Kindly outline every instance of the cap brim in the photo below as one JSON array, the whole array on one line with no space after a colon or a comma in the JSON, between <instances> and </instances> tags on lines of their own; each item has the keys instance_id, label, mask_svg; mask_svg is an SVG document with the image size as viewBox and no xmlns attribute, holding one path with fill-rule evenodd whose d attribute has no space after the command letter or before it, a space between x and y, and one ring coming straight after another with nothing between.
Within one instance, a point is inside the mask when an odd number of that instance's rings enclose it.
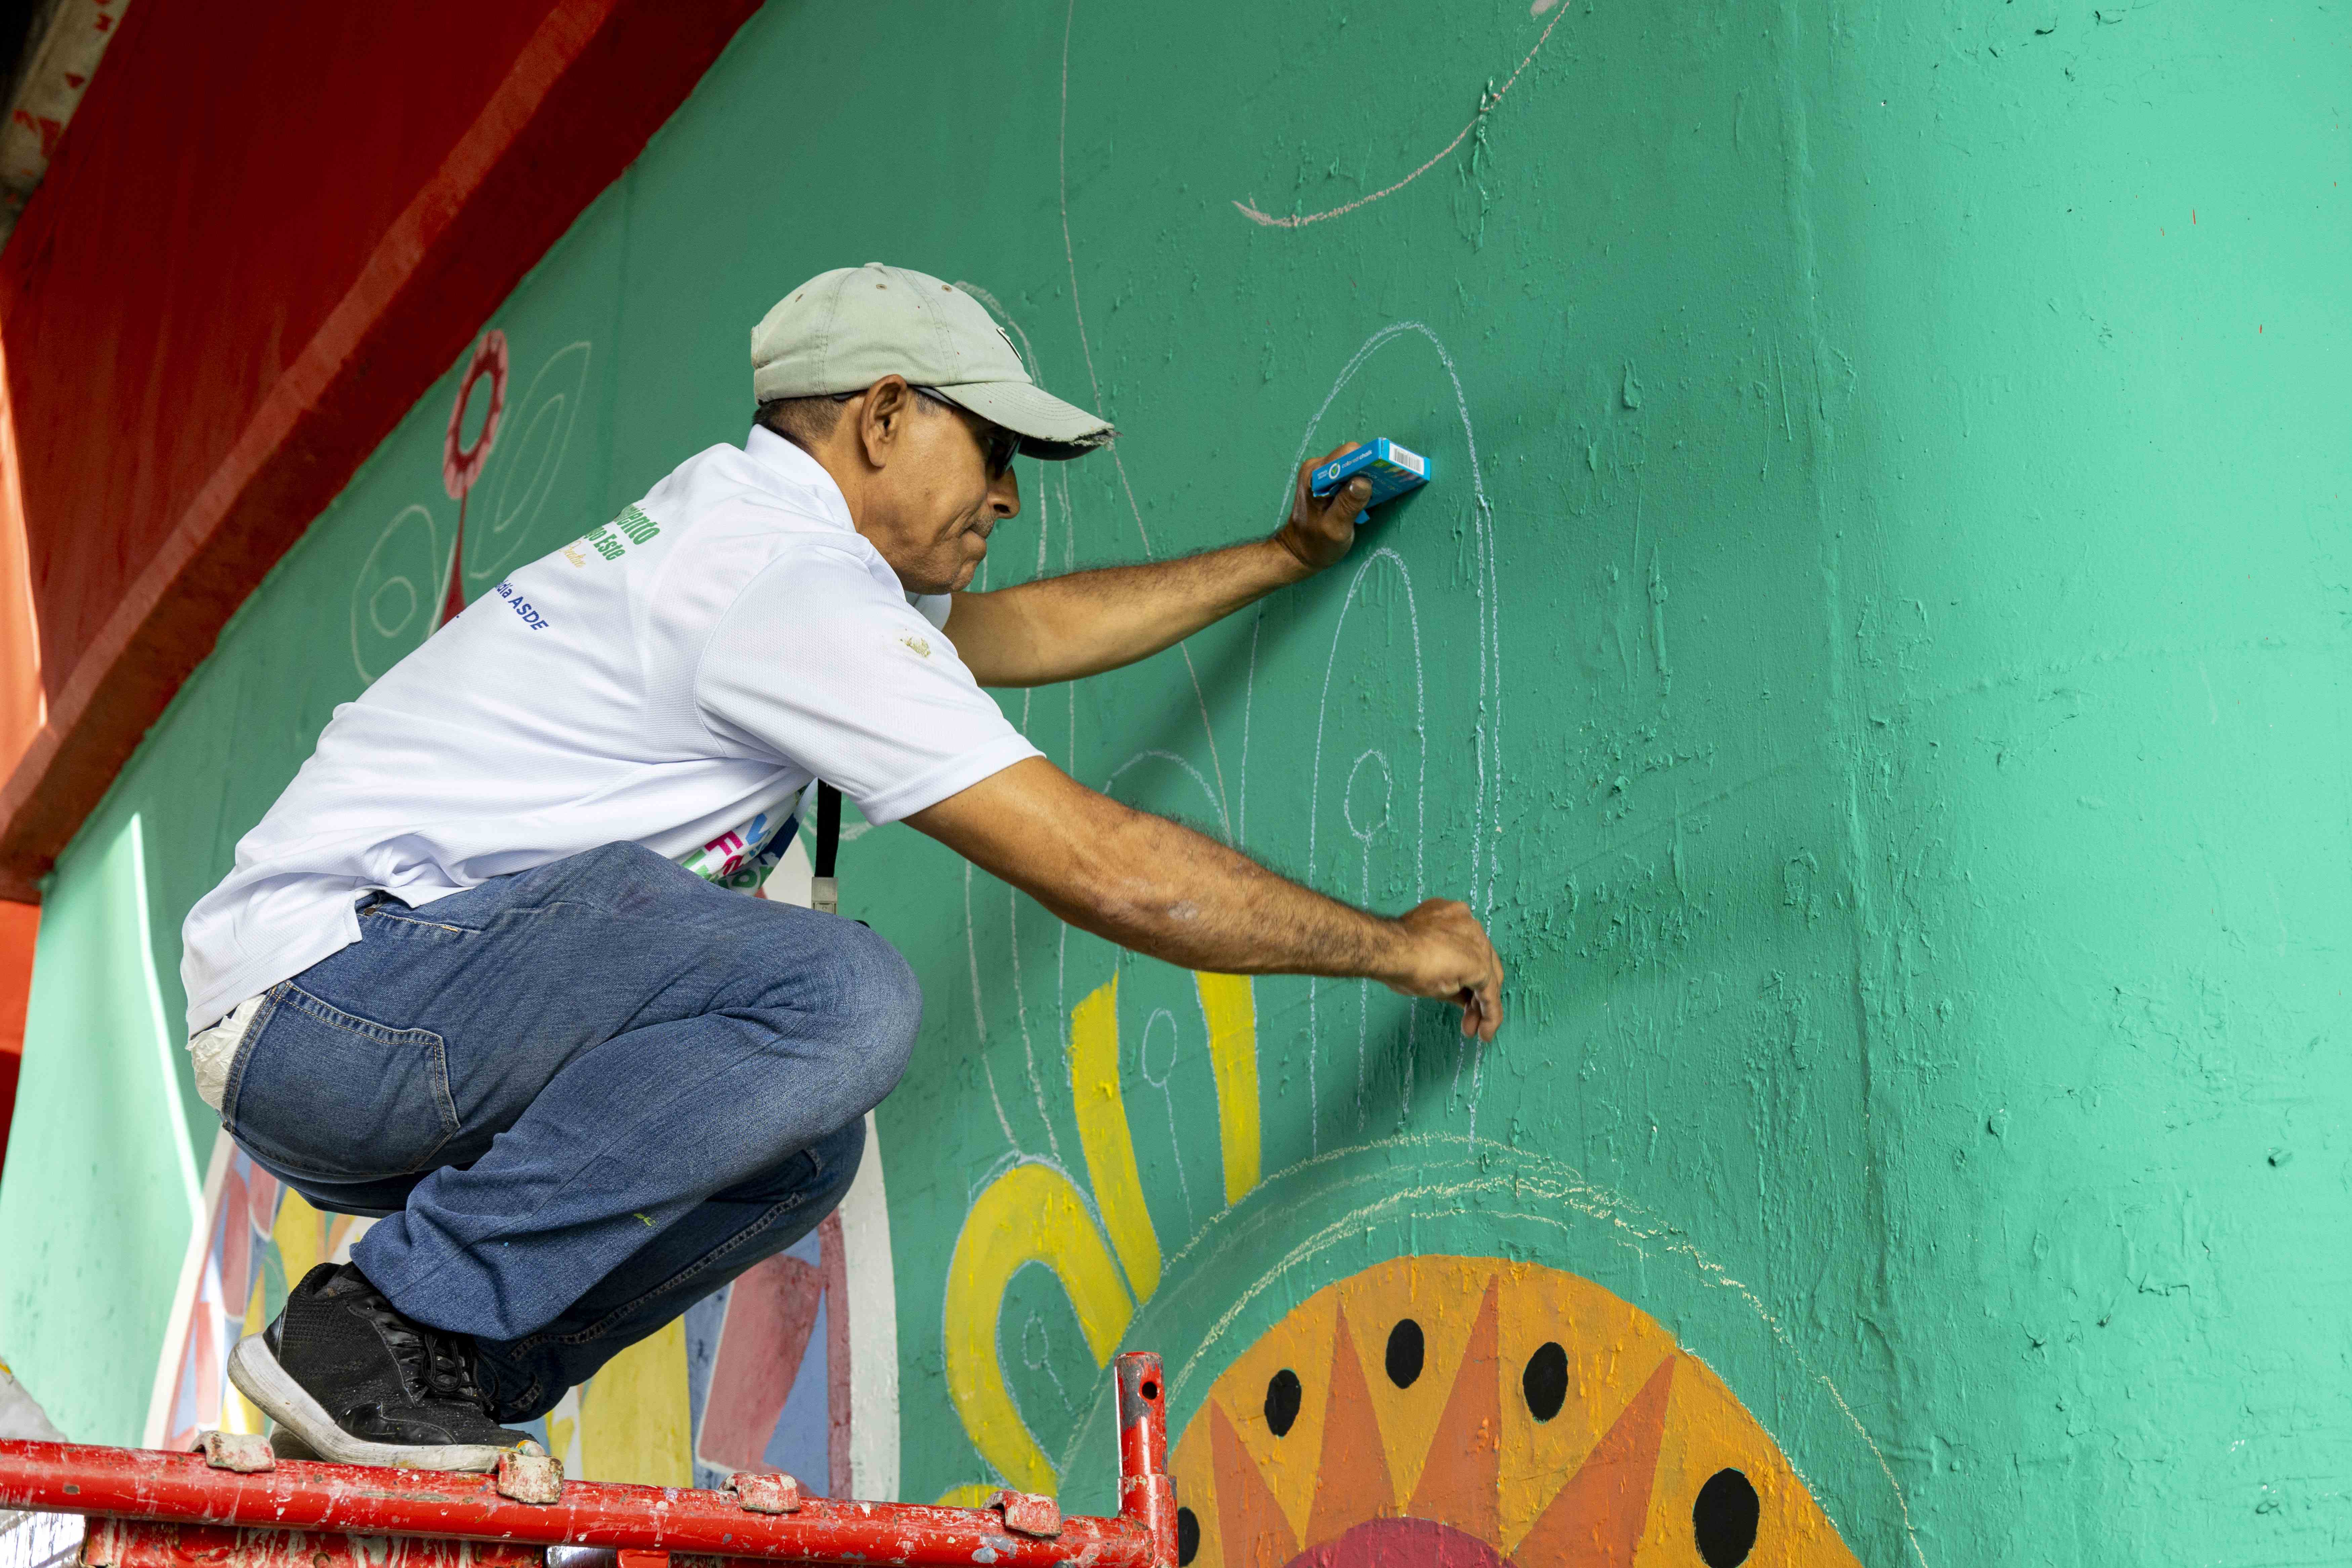
<instances>
[{"instance_id":1,"label":"cap brim","mask_svg":"<svg viewBox=\"0 0 2352 1568\"><path fill-rule=\"evenodd\" d=\"M1023 437L1022 452L1034 458L1059 461L1076 458L1109 443L1118 434L1111 425L1096 415L1054 396L1026 382L999 381L933 387L935 392L970 411Z\"/></svg>"}]
</instances>

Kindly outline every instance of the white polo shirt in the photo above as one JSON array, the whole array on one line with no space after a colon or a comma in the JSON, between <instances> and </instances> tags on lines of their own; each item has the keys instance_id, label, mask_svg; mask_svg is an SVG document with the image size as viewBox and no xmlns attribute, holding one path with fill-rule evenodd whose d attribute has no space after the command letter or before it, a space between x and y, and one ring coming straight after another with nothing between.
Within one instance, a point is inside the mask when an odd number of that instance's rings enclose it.
<instances>
[{"instance_id":1,"label":"white polo shirt","mask_svg":"<svg viewBox=\"0 0 2352 1568\"><path fill-rule=\"evenodd\" d=\"M192 1032L359 939L354 900L380 889L415 906L605 844L633 840L714 879L736 879L782 847L780 832L813 777L835 784L875 824L897 821L1038 752L979 688L942 631L950 597L911 597L881 555L854 528L842 493L820 465L789 442L756 426L741 449L717 446L690 458L612 522L513 574L332 716L298 776L236 848L234 869L186 918L183 969Z\"/></svg>"}]
</instances>

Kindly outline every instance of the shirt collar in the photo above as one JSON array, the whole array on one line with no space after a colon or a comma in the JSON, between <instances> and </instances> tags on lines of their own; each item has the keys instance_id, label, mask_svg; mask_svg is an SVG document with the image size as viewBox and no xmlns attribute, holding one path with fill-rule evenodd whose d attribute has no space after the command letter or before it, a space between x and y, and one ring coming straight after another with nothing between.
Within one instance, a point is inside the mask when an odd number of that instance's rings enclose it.
<instances>
[{"instance_id":1,"label":"shirt collar","mask_svg":"<svg viewBox=\"0 0 2352 1568\"><path fill-rule=\"evenodd\" d=\"M803 449L763 426L754 425L748 433L742 448L753 461L762 479L782 481L770 487L791 499L802 499L789 494L793 490L809 492L817 501L821 518L850 532L856 531L844 495L829 472Z\"/></svg>"}]
</instances>

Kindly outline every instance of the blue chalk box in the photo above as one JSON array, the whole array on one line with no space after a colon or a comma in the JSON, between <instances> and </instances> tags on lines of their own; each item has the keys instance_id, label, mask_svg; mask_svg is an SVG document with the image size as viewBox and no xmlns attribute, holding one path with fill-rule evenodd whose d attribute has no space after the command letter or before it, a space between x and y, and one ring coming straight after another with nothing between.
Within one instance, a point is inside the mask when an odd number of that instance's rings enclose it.
<instances>
[{"instance_id":1,"label":"blue chalk box","mask_svg":"<svg viewBox=\"0 0 2352 1568\"><path fill-rule=\"evenodd\" d=\"M1330 494L1338 486L1361 472L1370 479L1372 491L1365 505L1367 510L1427 483L1431 474L1428 459L1382 437L1310 472L1310 492L1318 498Z\"/></svg>"}]
</instances>

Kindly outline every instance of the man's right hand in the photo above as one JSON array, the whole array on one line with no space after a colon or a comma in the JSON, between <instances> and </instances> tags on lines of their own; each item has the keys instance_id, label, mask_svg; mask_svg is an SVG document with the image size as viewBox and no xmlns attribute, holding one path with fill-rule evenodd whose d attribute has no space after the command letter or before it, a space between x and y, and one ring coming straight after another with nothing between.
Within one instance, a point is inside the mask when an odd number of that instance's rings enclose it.
<instances>
[{"instance_id":1,"label":"man's right hand","mask_svg":"<svg viewBox=\"0 0 2352 1568\"><path fill-rule=\"evenodd\" d=\"M1505 972L1486 933L1468 906L1456 900L1433 898L1393 921L1404 934L1402 966L1396 973L1380 976L1391 989L1402 994L1451 1000L1463 1009L1461 1033L1485 1042L1493 1040L1502 1020L1500 995Z\"/></svg>"}]
</instances>

